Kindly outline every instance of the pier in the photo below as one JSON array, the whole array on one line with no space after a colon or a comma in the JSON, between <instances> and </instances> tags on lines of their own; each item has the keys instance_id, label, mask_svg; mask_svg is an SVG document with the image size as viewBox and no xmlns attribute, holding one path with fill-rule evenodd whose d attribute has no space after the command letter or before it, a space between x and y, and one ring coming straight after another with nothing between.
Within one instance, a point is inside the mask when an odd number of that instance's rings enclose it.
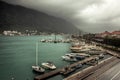
<instances>
[{"instance_id":1,"label":"pier","mask_svg":"<svg viewBox=\"0 0 120 80\"><path fill-rule=\"evenodd\" d=\"M61 69L57 69L52 71L39 76L37 76L33 79L38 80L42 80L56 75L60 73Z\"/></svg>"},{"instance_id":2,"label":"pier","mask_svg":"<svg viewBox=\"0 0 120 80\"><path fill-rule=\"evenodd\" d=\"M116 64L120 62L119 57L120 59L120 57L119 53L109 50L105 49L101 47L97 47L101 50L104 51L113 56L114 57L111 57L98 63L97 65L93 66L91 66L81 71L79 71L79 72L72 75L64 79L65 80L96 80L98 76L99 76L106 71L112 67Z\"/></svg>"},{"instance_id":3,"label":"pier","mask_svg":"<svg viewBox=\"0 0 120 80\"><path fill-rule=\"evenodd\" d=\"M115 57L111 57L101 62L94 66L91 66L81 71L79 71L79 72L72 75L64 79L65 80L96 80L96 77L98 76L110 68L114 65L118 63L120 60ZM96 74L96 71L99 71L99 74L97 73L99 75L96 76L95 72ZM91 78L91 75L92 75L95 74L94 78L93 75ZM112 61L114 63L109 63ZM90 77L89 79L86 78ZM99 69L100 69L101 70L99 70Z\"/></svg>"},{"instance_id":4,"label":"pier","mask_svg":"<svg viewBox=\"0 0 120 80\"><path fill-rule=\"evenodd\" d=\"M56 75L60 74L60 72L64 69L66 68L64 66L63 68L57 69L49 72L42 75L37 76L33 79L38 80L43 80ZM83 60L70 65L67 67L74 67L78 65L78 64L82 64L95 59L96 57L97 56L94 56L87 58Z\"/></svg>"},{"instance_id":5,"label":"pier","mask_svg":"<svg viewBox=\"0 0 120 80\"><path fill-rule=\"evenodd\" d=\"M78 65L78 64L82 64L95 59L97 56L93 56L88 58L87 58L83 60L70 65L69 67L74 67Z\"/></svg>"}]
</instances>

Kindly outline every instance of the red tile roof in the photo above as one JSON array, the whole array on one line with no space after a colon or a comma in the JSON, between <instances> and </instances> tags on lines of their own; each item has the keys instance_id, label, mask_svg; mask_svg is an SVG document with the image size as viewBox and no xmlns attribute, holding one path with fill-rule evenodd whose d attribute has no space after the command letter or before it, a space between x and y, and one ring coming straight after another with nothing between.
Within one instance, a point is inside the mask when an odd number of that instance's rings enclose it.
<instances>
[{"instance_id":1,"label":"red tile roof","mask_svg":"<svg viewBox=\"0 0 120 80\"><path fill-rule=\"evenodd\" d=\"M114 31L110 34L112 34L115 35L113 34L120 35L120 31Z\"/></svg>"}]
</instances>

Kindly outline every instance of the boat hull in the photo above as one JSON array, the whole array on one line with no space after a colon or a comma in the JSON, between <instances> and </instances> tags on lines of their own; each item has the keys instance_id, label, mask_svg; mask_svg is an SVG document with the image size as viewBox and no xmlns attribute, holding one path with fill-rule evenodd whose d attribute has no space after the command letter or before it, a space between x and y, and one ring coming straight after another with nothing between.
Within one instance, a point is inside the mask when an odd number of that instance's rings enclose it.
<instances>
[{"instance_id":1,"label":"boat hull","mask_svg":"<svg viewBox=\"0 0 120 80\"><path fill-rule=\"evenodd\" d=\"M56 69L56 66L52 64L53 65L49 65L48 63L42 63L42 65L45 69L49 69L53 70Z\"/></svg>"},{"instance_id":2,"label":"boat hull","mask_svg":"<svg viewBox=\"0 0 120 80\"><path fill-rule=\"evenodd\" d=\"M32 66L33 71L40 73L44 73L45 71L42 67L38 66Z\"/></svg>"}]
</instances>

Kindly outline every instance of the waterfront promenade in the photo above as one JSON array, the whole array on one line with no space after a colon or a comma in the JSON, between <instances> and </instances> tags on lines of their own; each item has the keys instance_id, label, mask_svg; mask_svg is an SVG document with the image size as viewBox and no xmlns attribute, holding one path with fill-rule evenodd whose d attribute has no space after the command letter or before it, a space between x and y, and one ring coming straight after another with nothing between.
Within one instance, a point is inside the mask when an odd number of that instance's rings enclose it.
<instances>
[{"instance_id":1,"label":"waterfront promenade","mask_svg":"<svg viewBox=\"0 0 120 80\"><path fill-rule=\"evenodd\" d=\"M101 75L104 72L113 66L113 65L117 64L120 60L114 57L111 57L97 64L97 65L94 66L91 66L83 70L78 72L78 73L76 73L66 78L64 80L95 80L98 75L97 76L91 76L92 75L95 74L96 71L99 70L99 68L102 69L99 71L99 75ZM108 65L109 66L103 67L103 66ZM110 64L111 61L113 62ZM88 78L89 76L90 78ZM102 73L101 72L102 72ZM97 73L98 74L98 73ZM101 73L101 74L100 74Z\"/></svg>"},{"instance_id":2,"label":"waterfront promenade","mask_svg":"<svg viewBox=\"0 0 120 80\"><path fill-rule=\"evenodd\" d=\"M79 71L79 72L72 75L64 79L65 80L96 80L98 77L99 76L106 71L111 68L115 65L120 62L120 58L119 60L120 56L119 53L117 53L113 51L108 50L101 47L96 47L98 48L103 51L104 51L113 56L113 57L107 59L101 62L94 66L91 66L81 71ZM101 78L101 76L99 80L103 80ZM105 78L105 75L104 76Z\"/></svg>"}]
</instances>

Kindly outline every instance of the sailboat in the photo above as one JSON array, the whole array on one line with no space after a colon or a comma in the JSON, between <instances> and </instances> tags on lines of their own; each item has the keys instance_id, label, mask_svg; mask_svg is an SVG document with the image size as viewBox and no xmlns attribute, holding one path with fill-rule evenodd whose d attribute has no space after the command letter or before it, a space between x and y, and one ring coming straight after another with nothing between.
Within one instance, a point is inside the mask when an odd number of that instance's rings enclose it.
<instances>
[{"instance_id":1,"label":"sailboat","mask_svg":"<svg viewBox=\"0 0 120 80\"><path fill-rule=\"evenodd\" d=\"M44 69L38 65L38 43L36 43L36 65L32 66L32 68L35 72L44 73L45 71L45 69Z\"/></svg>"}]
</instances>

